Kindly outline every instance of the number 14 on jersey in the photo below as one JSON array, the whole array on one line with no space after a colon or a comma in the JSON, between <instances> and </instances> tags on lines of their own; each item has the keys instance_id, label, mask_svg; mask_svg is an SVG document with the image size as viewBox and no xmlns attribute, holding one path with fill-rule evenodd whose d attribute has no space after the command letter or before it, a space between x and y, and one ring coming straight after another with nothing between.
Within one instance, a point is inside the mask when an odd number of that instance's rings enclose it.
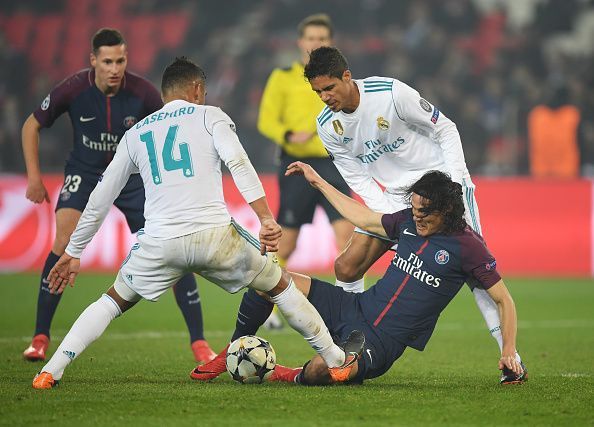
<instances>
[{"instance_id":1,"label":"number 14 on jersey","mask_svg":"<svg viewBox=\"0 0 594 427\"><path fill-rule=\"evenodd\" d=\"M173 155L174 147L179 125L174 125L169 127L163 148L161 157L165 171L173 171L178 169L182 169L184 177L193 177L194 173L191 155L188 143L179 143L180 159L174 159ZM157 185L162 184L162 178L156 151L154 136L153 132L149 131L140 135L141 141L145 143L149 158L153 182Z\"/></svg>"}]
</instances>

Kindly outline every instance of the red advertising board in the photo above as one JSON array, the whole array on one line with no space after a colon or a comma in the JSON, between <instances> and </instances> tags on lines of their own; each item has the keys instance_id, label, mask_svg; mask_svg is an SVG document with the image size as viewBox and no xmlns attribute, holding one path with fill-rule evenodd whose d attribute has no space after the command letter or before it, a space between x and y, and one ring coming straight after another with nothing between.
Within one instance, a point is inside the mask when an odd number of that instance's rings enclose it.
<instances>
[{"instance_id":1,"label":"red advertising board","mask_svg":"<svg viewBox=\"0 0 594 427\"><path fill-rule=\"evenodd\" d=\"M565 181L539 181L528 179L485 179L475 179L476 192L484 235L490 249L497 259L500 270L506 275L540 276L591 276L592 269L592 182L587 180ZM39 271L52 244L55 228L53 209L63 178L57 175L47 175L44 180L52 198L52 204L35 205L25 199L26 179L21 176L0 176L0 271ZM104 224L83 255L82 262L84 269L98 271L116 271L135 239L130 233L123 216L113 207ZM306 272L331 272L336 252L332 230L322 209L316 212L313 223L304 227L300 236L297 249L289 263L289 268ZM224 177L225 194L231 215L253 233L258 234L258 220L236 189L229 176ZM263 175L262 179L273 212L278 209L278 189L274 175ZM386 254L373 268L374 273L381 273L390 260L390 254Z\"/></svg>"}]
</instances>

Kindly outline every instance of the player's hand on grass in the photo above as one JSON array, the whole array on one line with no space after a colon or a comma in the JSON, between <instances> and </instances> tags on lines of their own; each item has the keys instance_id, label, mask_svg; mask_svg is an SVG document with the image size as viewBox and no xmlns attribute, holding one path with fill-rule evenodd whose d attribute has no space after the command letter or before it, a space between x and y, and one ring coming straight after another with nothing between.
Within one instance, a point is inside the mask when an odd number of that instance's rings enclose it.
<instances>
[{"instance_id":1,"label":"player's hand on grass","mask_svg":"<svg viewBox=\"0 0 594 427\"><path fill-rule=\"evenodd\" d=\"M261 244L261 254L265 254L267 252L277 252L280 238L282 235L282 229L278 223L272 218L266 218L261 221L261 227L259 235L259 239Z\"/></svg>"},{"instance_id":2,"label":"player's hand on grass","mask_svg":"<svg viewBox=\"0 0 594 427\"><path fill-rule=\"evenodd\" d=\"M288 138L288 142L294 144L303 144L310 140L315 134L314 132L304 131L300 131L296 132L292 132Z\"/></svg>"},{"instance_id":3,"label":"player's hand on grass","mask_svg":"<svg viewBox=\"0 0 594 427\"><path fill-rule=\"evenodd\" d=\"M512 354L504 352L501 357L499 361L499 370L503 370L505 366L506 367L514 372L516 375L520 375L523 371L522 367L516 358L515 351L511 353Z\"/></svg>"},{"instance_id":4,"label":"player's hand on grass","mask_svg":"<svg viewBox=\"0 0 594 427\"><path fill-rule=\"evenodd\" d=\"M67 285L74 286L75 279L80 269L80 258L75 258L67 254L63 254L51 270L48 276L50 293L55 294L61 294Z\"/></svg>"},{"instance_id":5,"label":"player's hand on grass","mask_svg":"<svg viewBox=\"0 0 594 427\"><path fill-rule=\"evenodd\" d=\"M297 175L303 175L308 182L313 186L316 187L316 183L319 183L322 179L316 171L308 164L301 162L297 161L290 164L287 168L285 174L286 176Z\"/></svg>"},{"instance_id":6,"label":"player's hand on grass","mask_svg":"<svg viewBox=\"0 0 594 427\"><path fill-rule=\"evenodd\" d=\"M26 198L36 204L41 203L45 201L49 203L50 201L49 195L47 190L42 181L38 180L39 181L32 181L28 182L28 185L26 191Z\"/></svg>"}]
</instances>

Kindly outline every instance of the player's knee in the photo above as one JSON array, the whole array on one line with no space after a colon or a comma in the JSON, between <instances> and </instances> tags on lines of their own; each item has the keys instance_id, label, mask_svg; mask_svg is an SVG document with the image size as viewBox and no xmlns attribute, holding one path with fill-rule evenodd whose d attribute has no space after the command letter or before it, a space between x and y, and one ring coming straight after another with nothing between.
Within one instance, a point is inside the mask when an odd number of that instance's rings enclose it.
<instances>
[{"instance_id":1,"label":"player's knee","mask_svg":"<svg viewBox=\"0 0 594 427\"><path fill-rule=\"evenodd\" d=\"M358 280L363 276L364 272L359 267L357 263L351 262L345 255L344 257L342 253L335 261L334 267L335 271L336 278L341 281L346 282L352 282Z\"/></svg>"},{"instance_id":2,"label":"player's knee","mask_svg":"<svg viewBox=\"0 0 594 427\"><path fill-rule=\"evenodd\" d=\"M258 291L269 293L269 295L275 295L274 290L280 286L285 285L282 289L286 288L286 284L288 284L287 273L279 266L278 261L274 255L268 254L266 256L266 263L263 269L249 285L252 288Z\"/></svg>"},{"instance_id":3,"label":"player's knee","mask_svg":"<svg viewBox=\"0 0 594 427\"><path fill-rule=\"evenodd\" d=\"M268 296L273 297L283 292L288 286L291 278L289 274L285 270L281 270L280 277L275 286L270 289L265 291ZM260 291L264 291L262 288ZM257 290L259 289L254 288Z\"/></svg>"}]
</instances>

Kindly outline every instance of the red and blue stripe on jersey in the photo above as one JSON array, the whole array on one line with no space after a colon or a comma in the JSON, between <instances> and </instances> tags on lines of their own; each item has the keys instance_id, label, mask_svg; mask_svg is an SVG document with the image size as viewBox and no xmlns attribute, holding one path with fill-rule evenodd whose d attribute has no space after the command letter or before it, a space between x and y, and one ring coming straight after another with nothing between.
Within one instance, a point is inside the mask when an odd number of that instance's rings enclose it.
<instances>
[{"instance_id":1,"label":"red and blue stripe on jersey","mask_svg":"<svg viewBox=\"0 0 594 427\"><path fill-rule=\"evenodd\" d=\"M419 350L423 350L432 333L441 312L454 297L466 281L487 289L501 279L495 267L495 260L488 250L482 238L468 226L463 231L449 235L443 234L435 234L425 238L417 235L411 210L407 209L393 214L384 215L381 220L390 239L398 239L398 251L383 277L373 286L361 295L359 301L363 313L368 322L402 343Z\"/></svg>"}]
</instances>

